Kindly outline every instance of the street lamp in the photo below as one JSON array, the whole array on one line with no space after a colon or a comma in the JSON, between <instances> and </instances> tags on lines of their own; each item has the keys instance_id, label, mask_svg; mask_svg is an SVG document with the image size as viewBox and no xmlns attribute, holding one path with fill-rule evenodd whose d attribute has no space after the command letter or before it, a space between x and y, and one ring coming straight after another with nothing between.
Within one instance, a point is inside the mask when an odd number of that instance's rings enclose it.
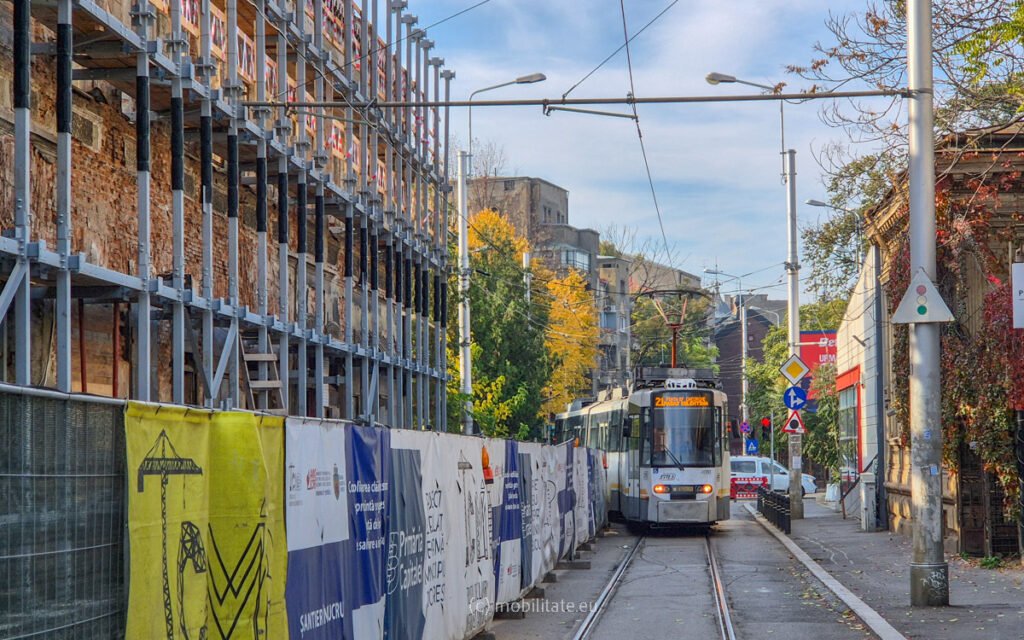
<instances>
[{"instance_id":1,"label":"street lamp","mask_svg":"<svg viewBox=\"0 0 1024 640\"><path fill-rule=\"evenodd\" d=\"M787 188L787 212L788 258L786 264L788 280L788 339L790 356L799 357L800 330L799 311L799 263L796 218L795 151L786 149L784 138L784 101L780 100L780 128L782 144L783 170L783 180ZM789 441L791 473L789 487L791 519L802 519L804 515L801 481L802 443L800 434L793 434ZM733 83L743 84L760 88L772 93L776 91L775 87L743 80L727 74L712 72L705 77L708 84Z\"/></svg>"},{"instance_id":2,"label":"street lamp","mask_svg":"<svg viewBox=\"0 0 1024 640\"><path fill-rule=\"evenodd\" d=\"M723 83L734 84L741 84L762 89L769 93L776 93L776 87L737 78L734 76L717 72L711 72L706 75L705 79L708 84L717 85ZM786 150L785 145L784 122L784 100L779 100L780 114L781 152L783 155L783 175L785 175L785 157Z\"/></svg>"},{"instance_id":3,"label":"street lamp","mask_svg":"<svg viewBox=\"0 0 1024 640\"><path fill-rule=\"evenodd\" d=\"M468 131L469 139L468 146L469 156L472 157L473 136L472 135L472 100L477 94L517 84L531 84L541 82L546 80L546 75L538 72L518 77L513 80L486 87L474 91L469 95L468 118Z\"/></svg>"},{"instance_id":4,"label":"street lamp","mask_svg":"<svg viewBox=\"0 0 1024 640\"><path fill-rule=\"evenodd\" d=\"M462 393L467 397L463 410L463 432L468 435L473 433L472 406L472 360L470 347L471 333L471 312L469 299L470 277L471 273L468 244L468 189L467 182L472 154L472 100L477 94L515 84L531 84L545 80L546 76L540 72L518 77L514 80L482 88L472 92L469 97L469 152L460 151L458 161L457 190L458 220L459 286L460 381Z\"/></svg>"}]
</instances>

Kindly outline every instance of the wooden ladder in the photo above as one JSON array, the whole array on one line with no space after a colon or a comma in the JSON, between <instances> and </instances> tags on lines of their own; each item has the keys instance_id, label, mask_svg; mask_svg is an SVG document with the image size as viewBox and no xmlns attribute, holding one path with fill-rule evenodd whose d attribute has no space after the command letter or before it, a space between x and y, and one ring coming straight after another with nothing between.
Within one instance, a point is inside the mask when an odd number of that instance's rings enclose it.
<instances>
[{"instance_id":1,"label":"wooden ladder","mask_svg":"<svg viewBox=\"0 0 1024 640\"><path fill-rule=\"evenodd\" d=\"M261 352L258 345L258 336L240 332L238 348L242 363L242 379L248 399L250 409L257 411L262 403L266 407L265 412L276 415L287 415L287 409L283 402L282 387L278 367L278 357L275 346L270 345L270 352Z\"/></svg>"}]
</instances>

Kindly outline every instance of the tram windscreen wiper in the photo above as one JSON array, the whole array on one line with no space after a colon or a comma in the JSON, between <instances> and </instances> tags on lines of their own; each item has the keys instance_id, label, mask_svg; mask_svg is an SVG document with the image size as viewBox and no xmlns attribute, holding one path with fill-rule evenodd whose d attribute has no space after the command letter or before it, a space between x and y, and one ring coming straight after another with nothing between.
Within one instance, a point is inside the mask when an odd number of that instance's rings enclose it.
<instances>
[{"instance_id":1,"label":"tram windscreen wiper","mask_svg":"<svg viewBox=\"0 0 1024 640\"><path fill-rule=\"evenodd\" d=\"M668 454L677 468L682 471L685 471L685 467L679 459L669 447L665 447L664 452Z\"/></svg>"}]
</instances>

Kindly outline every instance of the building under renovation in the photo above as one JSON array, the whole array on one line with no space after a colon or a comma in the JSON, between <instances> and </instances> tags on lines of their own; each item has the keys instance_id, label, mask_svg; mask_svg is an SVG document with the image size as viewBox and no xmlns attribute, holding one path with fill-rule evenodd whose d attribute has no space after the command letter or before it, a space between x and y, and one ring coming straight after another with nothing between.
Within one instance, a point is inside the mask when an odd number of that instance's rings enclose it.
<instances>
[{"instance_id":1,"label":"building under renovation","mask_svg":"<svg viewBox=\"0 0 1024 640\"><path fill-rule=\"evenodd\" d=\"M0 155L0 346L0 379L6 382L124 398L352 419L398 427L427 428L444 424L448 168L448 113L433 103L448 97L451 73L403 0L142 0L57 0L51 3L16 0L0 5Z\"/></svg>"}]
</instances>

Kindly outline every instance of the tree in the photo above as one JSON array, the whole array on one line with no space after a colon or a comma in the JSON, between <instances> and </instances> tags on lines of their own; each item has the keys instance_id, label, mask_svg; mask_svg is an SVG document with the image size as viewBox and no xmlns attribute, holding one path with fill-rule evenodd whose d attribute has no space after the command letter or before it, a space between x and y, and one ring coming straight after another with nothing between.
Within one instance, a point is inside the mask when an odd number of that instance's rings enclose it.
<instances>
[{"instance_id":1,"label":"tree","mask_svg":"<svg viewBox=\"0 0 1024 640\"><path fill-rule=\"evenodd\" d=\"M823 122L847 132L848 142L827 145L817 159L830 178L827 187L832 204L841 208L829 220L803 229L812 286L822 297L847 297L858 271L851 257L862 242L857 231L858 219L898 183L906 166L907 136L905 98L829 101L820 111ZM933 7L933 55L935 91L935 125L938 132L954 133L977 128L1010 124L1020 119L1024 97L1024 50L1019 46L1024 29L1024 2L1003 0L935 0ZM826 24L831 36L827 42L815 44L813 58L808 64L790 66L788 71L812 83L808 90L821 91L858 88L899 89L906 87L906 2L869 2L861 13L831 14ZM855 147L866 142L872 151L863 155ZM955 163L955 157L941 169L940 180ZM971 153L970 143L958 145L958 153Z\"/></svg>"},{"instance_id":2,"label":"tree","mask_svg":"<svg viewBox=\"0 0 1024 640\"><path fill-rule=\"evenodd\" d=\"M473 363L473 416L482 433L489 436L533 438L541 435L543 421L539 418L542 401L542 390L548 379L549 369L544 330L547 325L548 311L545 299L535 296L532 302L527 302L520 257L529 247L524 239L517 236L511 224L494 211L484 210L471 217L468 241L472 274L470 290L472 359ZM449 288L456 292L454 304L450 305L449 345L458 345L458 274L451 274ZM453 395L449 403L449 430L458 431L463 396ZM457 362L457 356L450 354L450 362Z\"/></svg>"},{"instance_id":3,"label":"tree","mask_svg":"<svg viewBox=\"0 0 1024 640\"><path fill-rule=\"evenodd\" d=\"M598 352L599 332L597 322L597 313L593 293L588 290L586 278L574 268L566 276L548 281L546 287L550 307L549 322L546 333L546 348L552 368L551 375L545 388L543 410L545 414L562 412L571 401L581 396L590 394L588 375L594 367Z\"/></svg>"},{"instance_id":4,"label":"tree","mask_svg":"<svg viewBox=\"0 0 1024 640\"><path fill-rule=\"evenodd\" d=\"M629 285L632 296L631 327L631 361L634 366L654 366L670 362L671 333L665 318L677 323L682 318L682 325L677 344L678 361L681 366L713 368L718 349L709 341L710 331L707 321L711 303L697 292L652 292L658 285L657 276L671 268L657 262L667 256L663 243L637 239L635 228L612 225L602 231L600 254L628 258L631 262L629 270Z\"/></svg>"},{"instance_id":5,"label":"tree","mask_svg":"<svg viewBox=\"0 0 1024 640\"><path fill-rule=\"evenodd\" d=\"M777 425L781 425L789 411L782 402L782 395L789 383L778 373L781 366L789 356L787 326L785 321L779 325L771 328L762 343L763 362L748 360L747 365L749 383L748 402L752 416L768 416L774 414ZM803 442L806 455L834 473L838 471L839 451L837 416L837 402L834 367L822 367L816 370L812 388L817 395L818 413L803 412L807 432ZM800 305L800 330L817 330L838 328L845 312L846 303L843 299ZM777 442L777 449L784 446L786 439L783 435Z\"/></svg>"}]
</instances>

